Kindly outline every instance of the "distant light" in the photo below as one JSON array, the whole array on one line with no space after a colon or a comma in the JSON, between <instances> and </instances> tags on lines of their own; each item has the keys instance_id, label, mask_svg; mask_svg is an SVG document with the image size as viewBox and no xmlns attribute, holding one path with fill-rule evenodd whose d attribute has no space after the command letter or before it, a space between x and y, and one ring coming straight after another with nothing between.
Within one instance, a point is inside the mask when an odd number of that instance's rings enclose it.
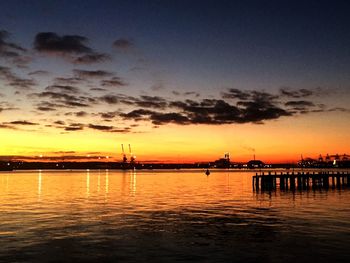
<instances>
[{"instance_id":1,"label":"distant light","mask_svg":"<svg viewBox=\"0 0 350 263\"><path fill-rule=\"evenodd\" d=\"M88 154L87 157L90 157L90 154Z\"/></svg>"},{"instance_id":2,"label":"distant light","mask_svg":"<svg viewBox=\"0 0 350 263\"><path fill-rule=\"evenodd\" d=\"M41 158L44 156L41 154L38 156Z\"/></svg>"},{"instance_id":3,"label":"distant light","mask_svg":"<svg viewBox=\"0 0 350 263\"><path fill-rule=\"evenodd\" d=\"M109 156L106 156L106 159L109 159Z\"/></svg>"},{"instance_id":4,"label":"distant light","mask_svg":"<svg viewBox=\"0 0 350 263\"><path fill-rule=\"evenodd\" d=\"M101 158L102 157L98 157L99 161Z\"/></svg>"}]
</instances>

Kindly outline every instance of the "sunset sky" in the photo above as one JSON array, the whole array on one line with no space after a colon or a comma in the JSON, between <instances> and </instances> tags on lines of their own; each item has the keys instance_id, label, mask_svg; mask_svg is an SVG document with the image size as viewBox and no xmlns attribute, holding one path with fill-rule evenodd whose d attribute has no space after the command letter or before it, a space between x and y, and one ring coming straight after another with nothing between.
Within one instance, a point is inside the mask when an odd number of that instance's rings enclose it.
<instances>
[{"instance_id":1,"label":"sunset sky","mask_svg":"<svg viewBox=\"0 0 350 263\"><path fill-rule=\"evenodd\" d=\"M138 161L186 162L215 160L230 151L232 161L249 161L253 155L266 162L295 161L304 156L316 157L320 154L350 154L349 134L350 130L350 5L345 1L213 1L13 1L0 1L0 159L64 157L79 160L101 156L110 156L110 160L121 160L121 144L130 145Z\"/></svg>"}]
</instances>

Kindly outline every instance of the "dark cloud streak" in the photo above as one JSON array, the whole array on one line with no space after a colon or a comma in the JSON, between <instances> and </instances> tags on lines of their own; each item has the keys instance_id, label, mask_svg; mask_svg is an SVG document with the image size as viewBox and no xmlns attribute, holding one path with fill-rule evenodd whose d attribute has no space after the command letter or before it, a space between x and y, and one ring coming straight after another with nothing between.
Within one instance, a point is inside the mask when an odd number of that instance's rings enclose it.
<instances>
[{"instance_id":1,"label":"dark cloud streak","mask_svg":"<svg viewBox=\"0 0 350 263\"><path fill-rule=\"evenodd\" d=\"M78 35L63 35L61 36L53 32L42 32L35 35L34 46L35 50L41 53L59 56L62 56L71 62L77 64L89 64L102 62L111 58L106 54L97 52L87 45L88 41L88 38Z\"/></svg>"}]
</instances>

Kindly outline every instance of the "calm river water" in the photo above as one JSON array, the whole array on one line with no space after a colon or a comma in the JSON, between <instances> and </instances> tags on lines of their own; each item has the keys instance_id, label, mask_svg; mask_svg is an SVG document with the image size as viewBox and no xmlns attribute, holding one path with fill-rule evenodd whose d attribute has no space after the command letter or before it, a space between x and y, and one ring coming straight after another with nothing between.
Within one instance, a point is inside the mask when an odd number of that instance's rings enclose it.
<instances>
[{"instance_id":1,"label":"calm river water","mask_svg":"<svg viewBox=\"0 0 350 263\"><path fill-rule=\"evenodd\" d=\"M48 171L4 172L0 173L0 262L191 262L350 262L350 189L342 189L290 191L254 192L252 188L252 172L224 172L214 171L207 177L202 170L181 171Z\"/></svg>"}]
</instances>

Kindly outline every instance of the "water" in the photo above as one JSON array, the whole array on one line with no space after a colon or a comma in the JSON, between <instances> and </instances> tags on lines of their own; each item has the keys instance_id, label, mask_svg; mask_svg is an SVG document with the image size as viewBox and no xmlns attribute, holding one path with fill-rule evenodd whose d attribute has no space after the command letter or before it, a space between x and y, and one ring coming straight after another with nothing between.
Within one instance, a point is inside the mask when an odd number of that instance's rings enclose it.
<instances>
[{"instance_id":1,"label":"water","mask_svg":"<svg viewBox=\"0 0 350 263\"><path fill-rule=\"evenodd\" d=\"M252 189L252 172L222 172L214 171L207 177L203 171L183 171L82 171L76 172L58 171L0 172L0 262L190 262L350 262L350 189L339 189L300 191L276 191L269 193L255 193Z\"/></svg>"}]
</instances>

